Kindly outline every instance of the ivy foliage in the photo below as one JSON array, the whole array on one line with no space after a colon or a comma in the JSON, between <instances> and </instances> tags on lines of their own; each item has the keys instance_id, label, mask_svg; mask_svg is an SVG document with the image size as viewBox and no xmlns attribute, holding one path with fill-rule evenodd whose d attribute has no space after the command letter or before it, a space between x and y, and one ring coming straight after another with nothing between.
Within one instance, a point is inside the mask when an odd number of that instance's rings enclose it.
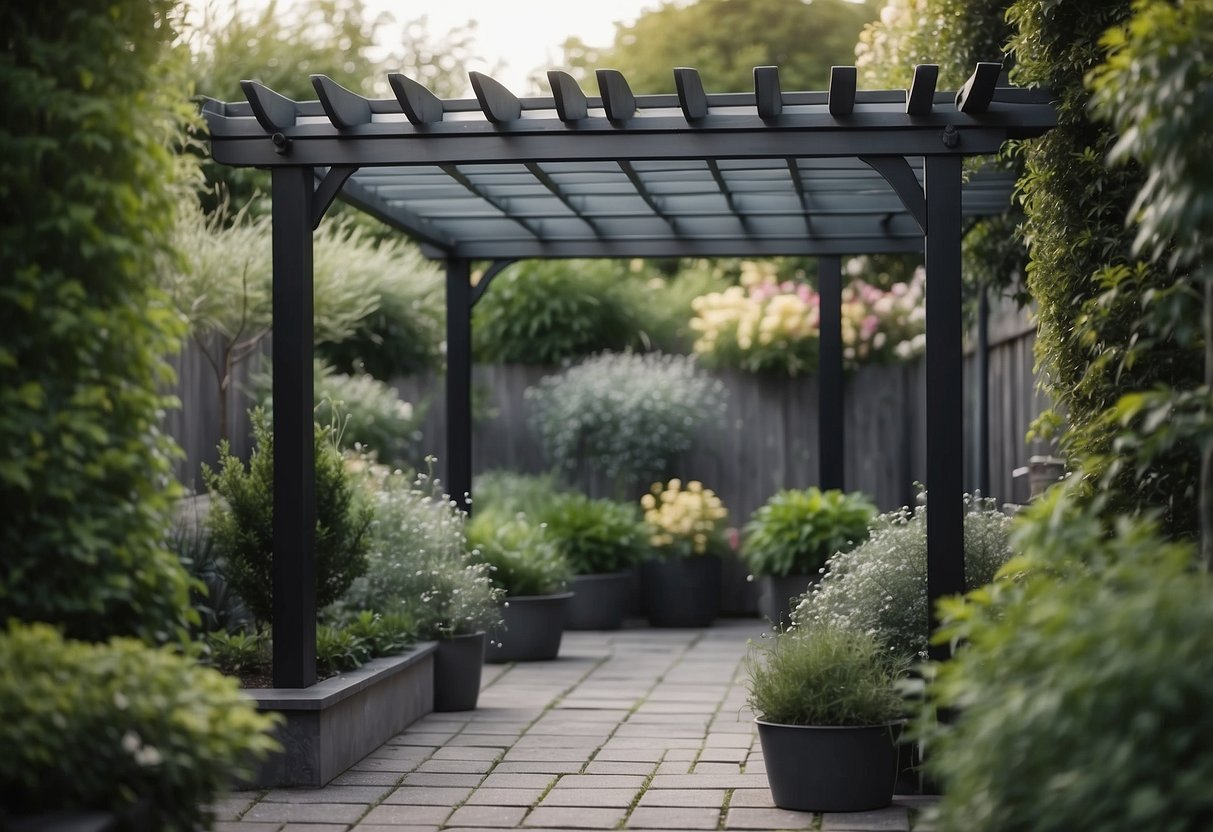
<instances>
[{"instance_id":1,"label":"ivy foliage","mask_svg":"<svg viewBox=\"0 0 1213 832\"><path fill-rule=\"evenodd\" d=\"M1112 410L1122 394L1161 388L1189 391L1201 382L1199 303L1190 287L1164 268L1136 258L1133 247L1134 231L1124 223L1146 178L1138 165L1107 166L1106 159L1119 139L1112 127L1091 121L1086 76L1109 56L1103 32L1126 21L1133 7L1126 1L1059 3L1043 0L1016 0L1007 13L1015 32L1011 44L1018 61L1012 80L1053 90L1060 124L1049 133L1022 146L1026 172L1019 185L1025 211L1024 235L1029 244L1028 287L1038 304L1037 359L1043 387L1068 422L1059 444L1092 491L1109 490L1106 511L1120 515L1160 511L1165 535L1186 536L1196 531L1195 493L1200 461L1192 443L1179 441L1149 456L1140 443L1123 441L1124 427ZM1038 424L1046 432L1061 420L1056 412Z\"/></svg>"},{"instance_id":2,"label":"ivy foliage","mask_svg":"<svg viewBox=\"0 0 1213 832\"><path fill-rule=\"evenodd\" d=\"M87 0L3 5L0 12L5 48L0 57L0 90L6 110L0 134L0 426L0 617L55 622L73 637L99 641L113 635L135 635L149 642L169 640L186 624L189 582L180 564L164 545L175 488L170 465L176 448L159 430L160 412L171 403L161 392L173 377L163 357L175 351L182 332L178 318L150 281L169 239L180 163L169 148L190 114L177 51L172 48L174 4L163 0Z\"/></svg>"}]
</instances>

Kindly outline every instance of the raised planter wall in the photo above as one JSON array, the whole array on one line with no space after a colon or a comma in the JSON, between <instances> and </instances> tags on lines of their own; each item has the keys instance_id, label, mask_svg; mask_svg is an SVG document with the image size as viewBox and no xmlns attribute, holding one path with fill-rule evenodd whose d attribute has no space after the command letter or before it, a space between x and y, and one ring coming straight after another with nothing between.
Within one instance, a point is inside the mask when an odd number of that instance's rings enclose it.
<instances>
[{"instance_id":1,"label":"raised planter wall","mask_svg":"<svg viewBox=\"0 0 1213 832\"><path fill-rule=\"evenodd\" d=\"M433 710L433 642L423 643L404 655L373 660L361 668L301 689L266 688L245 690L259 710L276 712L285 719L276 734L285 749L263 764L255 779L246 785L261 788L280 786L322 787L414 721Z\"/></svg>"}]
</instances>

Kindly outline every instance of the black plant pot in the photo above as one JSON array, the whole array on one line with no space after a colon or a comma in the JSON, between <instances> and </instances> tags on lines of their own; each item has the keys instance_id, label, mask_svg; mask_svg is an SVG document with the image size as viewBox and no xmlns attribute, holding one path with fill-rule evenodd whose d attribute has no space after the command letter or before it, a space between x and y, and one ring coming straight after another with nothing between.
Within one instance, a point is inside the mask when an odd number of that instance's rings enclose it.
<instances>
[{"instance_id":1,"label":"black plant pot","mask_svg":"<svg viewBox=\"0 0 1213 832\"><path fill-rule=\"evenodd\" d=\"M434 711L439 712L465 711L475 709L477 704L486 649L486 633L478 632L439 640L434 662Z\"/></svg>"},{"instance_id":2,"label":"black plant pot","mask_svg":"<svg viewBox=\"0 0 1213 832\"><path fill-rule=\"evenodd\" d=\"M901 723L873 726L798 726L777 724L756 720L770 788L776 806L789 810L820 812L846 812L874 810L890 805L898 772L898 740Z\"/></svg>"},{"instance_id":3,"label":"black plant pot","mask_svg":"<svg viewBox=\"0 0 1213 832\"><path fill-rule=\"evenodd\" d=\"M495 644L489 646L486 652L486 662L499 663L513 661L528 661L549 660L557 658L562 637L569 600L574 596L571 592L552 595L508 597L502 611L503 627L494 633Z\"/></svg>"},{"instance_id":4,"label":"black plant pot","mask_svg":"<svg viewBox=\"0 0 1213 832\"><path fill-rule=\"evenodd\" d=\"M632 572L626 572L580 575L574 576L571 585L574 597L569 605L565 628L569 630L615 630L621 627L632 597Z\"/></svg>"},{"instance_id":5,"label":"black plant pot","mask_svg":"<svg viewBox=\"0 0 1213 832\"><path fill-rule=\"evenodd\" d=\"M710 625L719 613L721 585L721 563L718 557L711 555L652 559L641 565L641 587L645 611L651 625L655 627L704 627Z\"/></svg>"},{"instance_id":6,"label":"black plant pot","mask_svg":"<svg viewBox=\"0 0 1213 832\"><path fill-rule=\"evenodd\" d=\"M776 576L764 575L760 579L759 611L762 617L776 625L785 626L789 623L791 610L793 606L792 599L802 595L817 577L817 575L803 574L793 574L785 576Z\"/></svg>"}]
</instances>

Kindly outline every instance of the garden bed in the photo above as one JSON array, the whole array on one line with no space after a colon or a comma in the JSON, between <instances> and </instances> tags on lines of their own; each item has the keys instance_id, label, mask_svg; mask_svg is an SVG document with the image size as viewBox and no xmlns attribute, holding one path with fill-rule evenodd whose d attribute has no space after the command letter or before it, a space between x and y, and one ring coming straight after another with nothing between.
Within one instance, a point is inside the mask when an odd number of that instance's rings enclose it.
<instances>
[{"instance_id":1,"label":"garden bed","mask_svg":"<svg viewBox=\"0 0 1213 832\"><path fill-rule=\"evenodd\" d=\"M301 689L273 688L245 689L260 710L280 713L284 720L275 733L284 749L267 760L247 787L298 786L321 787L422 716L433 710L433 642L423 642L402 655L372 660L360 668Z\"/></svg>"}]
</instances>

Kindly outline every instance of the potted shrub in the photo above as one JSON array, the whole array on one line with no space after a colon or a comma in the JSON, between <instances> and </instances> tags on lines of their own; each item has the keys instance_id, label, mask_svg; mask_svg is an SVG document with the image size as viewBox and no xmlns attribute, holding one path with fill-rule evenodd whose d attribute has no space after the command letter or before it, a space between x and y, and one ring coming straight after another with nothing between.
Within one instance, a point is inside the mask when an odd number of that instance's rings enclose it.
<instances>
[{"instance_id":1,"label":"potted shrub","mask_svg":"<svg viewBox=\"0 0 1213 832\"><path fill-rule=\"evenodd\" d=\"M349 607L410 615L421 637L438 641L434 667L434 711L464 711L477 707L486 644L486 633L501 624L500 599L503 593L491 583L488 565L473 560L465 532L465 515L451 498L442 494L438 482L422 476L410 484L402 473L394 473L382 478L376 492L376 518L372 524L368 574L355 580L342 602Z\"/></svg>"},{"instance_id":2,"label":"potted shrub","mask_svg":"<svg viewBox=\"0 0 1213 832\"><path fill-rule=\"evenodd\" d=\"M821 491L817 486L802 490L788 489L774 494L766 503L754 511L744 529L742 556L751 573L760 579L759 612L778 627L787 623L791 598L802 595L823 569L828 558L836 552L849 550L867 537L869 523L876 513L876 507L860 492L845 493L836 489Z\"/></svg>"},{"instance_id":3,"label":"potted shrub","mask_svg":"<svg viewBox=\"0 0 1213 832\"><path fill-rule=\"evenodd\" d=\"M653 556L641 565L641 587L644 609L651 625L659 627L700 627L709 625L718 615L721 584L721 553L726 547L722 524L728 513L717 495L697 481L688 482L685 489L676 477L665 484L655 483L641 501Z\"/></svg>"},{"instance_id":4,"label":"potted shrub","mask_svg":"<svg viewBox=\"0 0 1213 832\"><path fill-rule=\"evenodd\" d=\"M574 630L618 630L631 605L634 577L633 568L648 551L645 529L634 506L607 499L591 499L578 493L555 496L538 514L549 538L567 561L572 572L571 587L574 597L569 606L566 628Z\"/></svg>"},{"instance_id":5,"label":"potted shrub","mask_svg":"<svg viewBox=\"0 0 1213 832\"><path fill-rule=\"evenodd\" d=\"M503 623L486 655L488 662L547 660L557 658L562 637L568 604L573 594L566 589L570 575L568 564L542 527L529 521L523 513L508 518L499 512L485 511L476 515L468 525L468 536L474 552L488 565L493 583L506 594L501 611Z\"/></svg>"},{"instance_id":6,"label":"potted shrub","mask_svg":"<svg viewBox=\"0 0 1213 832\"><path fill-rule=\"evenodd\" d=\"M871 634L825 624L807 628L794 628L773 634L752 645L747 661L750 706L755 715L769 783L775 804L780 808L818 812L868 811L890 805L898 772L898 742L905 703L897 687L908 666L908 660L888 650Z\"/></svg>"}]
</instances>

